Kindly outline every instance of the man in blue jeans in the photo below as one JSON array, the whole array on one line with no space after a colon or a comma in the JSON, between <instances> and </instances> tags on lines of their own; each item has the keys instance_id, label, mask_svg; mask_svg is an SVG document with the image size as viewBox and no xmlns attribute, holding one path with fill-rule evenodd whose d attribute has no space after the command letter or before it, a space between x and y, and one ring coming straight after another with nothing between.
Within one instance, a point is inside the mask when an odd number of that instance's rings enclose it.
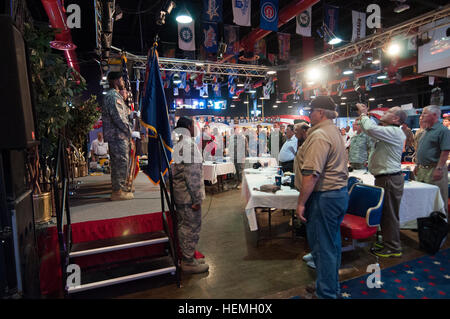
<instances>
[{"instance_id":1,"label":"man in blue jeans","mask_svg":"<svg viewBox=\"0 0 450 319\"><path fill-rule=\"evenodd\" d=\"M317 278L315 288L315 295L319 298L331 298L335 299L340 297L339 274L341 259L341 245L340 226L348 205L348 197L347 186L348 172L345 145L338 128L334 124L332 120L337 116L335 103L329 96L320 96L312 100L310 116L312 126L309 130L307 138L297 153L295 163L295 184L300 193L296 213L300 220L306 224L307 238L316 268Z\"/></svg>"}]
</instances>

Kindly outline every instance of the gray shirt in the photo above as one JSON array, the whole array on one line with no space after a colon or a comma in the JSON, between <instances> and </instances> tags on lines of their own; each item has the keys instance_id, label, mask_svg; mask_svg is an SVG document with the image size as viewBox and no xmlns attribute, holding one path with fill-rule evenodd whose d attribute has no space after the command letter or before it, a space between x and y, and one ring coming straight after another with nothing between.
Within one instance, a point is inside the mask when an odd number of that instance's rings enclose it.
<instances>
[{"instance_id":1,"label":"gray shirt","mask_svg":"<svg viewBox=\"0 0 450 319\"><path fill-rule=\"evenodd\" d=\"M425 130L420 139L418 143L418 147L416 156L418 164L423 165L432 165L436 164L439 160L441 151L445 151L450 150L450 130L439 122L436 122L432 127Z\"/></svg>"}]
</instances>

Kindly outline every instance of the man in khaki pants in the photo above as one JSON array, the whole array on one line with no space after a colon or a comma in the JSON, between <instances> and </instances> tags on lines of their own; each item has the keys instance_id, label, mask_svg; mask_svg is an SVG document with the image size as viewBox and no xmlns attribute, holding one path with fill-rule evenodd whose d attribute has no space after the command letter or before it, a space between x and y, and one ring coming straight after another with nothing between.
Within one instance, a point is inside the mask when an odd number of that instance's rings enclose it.
<instances>
[{"instance_id":1,"label":"man in khaki pants","mask_svg":"<svg viewBox=\"0 0 450 319\"><path fill-rule=\"evenodd\" d=\"M444 204L445 210L448 217L448 172L446 163L450 150L450 133L449 129L439 122L441 111L439 106L431 105L424 108L420 118L420 124L425 130L418 143L418 148L416 154L416 159L417 163L414 172L416 181L422 182L435 185L439 187Z\"/></svg>"}]
</instances>

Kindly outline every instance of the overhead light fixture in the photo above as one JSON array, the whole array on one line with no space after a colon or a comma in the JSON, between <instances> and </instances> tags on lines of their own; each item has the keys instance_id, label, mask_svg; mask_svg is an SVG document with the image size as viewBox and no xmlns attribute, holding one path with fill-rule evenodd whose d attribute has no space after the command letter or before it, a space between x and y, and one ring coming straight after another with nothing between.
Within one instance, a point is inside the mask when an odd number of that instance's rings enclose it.
<instances>
[{"instance_id":1,"label":"overhead light fixture","mask_svg":"<svg viewBox=\"0 0 450 319\"><path fill-rule=\"evenodd\" d=\"M376 99L372 97L367 100L371 101L374 101Z\"/></svg>"},{"instance_id":2,"label":"overhead light fixture","mask_svg":"<svg viewBox=\"0 0 450 319\"><path fill-rule=\"evenodd\" d=\"M349 69L345 70L343 72L344 75L348 75L353 73L353 70Z\"/></svg>"},{"instance_id":3,"label":"overhead light fixture","mask_svg":"<svg viewBox=\"0 0 450 319\"><path fill-rule=\"evenodd\" d=\"M232 99L238 99L238 96L233 96Z\"/></svg>"},{"instance_id":4,"label":"overhead light fixture","mask_svg":"<svg viewBox=\"0 0 450 319\"><path fill-rule=\"evenodd\" d=\"M254 94L252 93L256 93L256 90L254 89L251 89L247 92Z\"/></svg>"},{"instance_id":5,"label":"overhead light fixture","mask_svg":"<svg viewBox=\"0 0 450 319\"><path fill-rule=\"evenodd\" d=\"M266 74L271 75L276 74L276 71L272 70L270 70L266 72L268 73Z\"/></svg>"},{"instance_id":6,"label":"overhead light fixture","mask_svg":"<svg viewBox=\"0 0 450 319\"><path fill-rule=\"evenodd\" d=\"M292 108L294 106L290 105L289 104L288 108Z\"/></svg>"},{"instance_id":7,"label":"overhead light fixture","mask_svg":"<svg viewBox=\"0 0 450 319\"><path fill-rule=\"evenodd\" d=\"M244 101L244 104L249 104L249 102L248 101Z\"/></svg>"},{"instance_id":8,"label":"overhead light fixture","mask_svg":"<svg viewBox=\"0 0 450 319\"><path fill-rule=\"evenodd\" d=\"M183 7L180 9L176 18L176 21L182 24L187 24L192 22L193 20L190 14L187 10L183 4Z\"/></svg>"},{"instance_id":9,"label":"overhead light fixture","mask_svg":"<svg viewBox=\"0 0 450 319\"><path fill-rule=\"evenodd\" d=\"M399 4L398 6L394 8L394 12L396 13L400 13L405 11L409 9L411 7L407 4ZM398 2L404 2L405 0L401 1Z\"/></svg>"},{"instance_id":10,"label":"overhead light fixture","mask_svg":"<svg viewBox=\"0 0 450 319\"><path fill-rule=\"evenodd\" d=\"M197 66L201 66L199 67L204 66L204 63L198 62L197 62L194 64Z\"/></svg>"},{"instance_id":11,"label":"overhead light fixture","mask_svg":"<svg viewBox=\"0 0 450 319\"><path fill-rule=\"evenodd\" d=\"M389 102L392 102L393 100L394 99L390 98L385 101Z\"/></svg>"},{"instance_id":12,"label":"overhead light fixture","mask_svg":"<svg viewBox=\"0 0 450 319\"><path fill-rule=\"evenodd\" d=\"M262 97L260 97L260 100L264 100L265 99L262 95Z\"/></svg>"},{"instance_id":13,"label":"overhead light fixture","mask_svg":"<svg viewBox=\"0 0 450 319\"><path fill-rule=\"evenodd\" d=\"M174 84L178 84L181 83L181 79L179 74L177 73L176 72L173 76L173 82Z\"/></svg>"},{"instance_id":14,"label":"overhead light fixture","mask_svg":"<svg viewBox=\"0 0 450 319\"><path fill-rule=\"evenodd\" d=\"M390 56L395 57L393 56L398 56L400 54L401 50L400 44L396 42L393 42L389 44L386 50L386 53Z\"/></svg>"},{"instance_id":15,"label":"overhead light fixture","mask_svg":"<svg viewBox=\"0 0 450 319\"><path fill-rule=\"evenodd\" d=\"M273 108L278 108L278 106L279 105L275 104L274 103Z\"/></svg>"},{"instance_id":16,"label":"overhead light fixture","mask_svg":"<svg viewBox=\"0 0 450 319\"><path fill-rule=\"evenodd\" d=\"M373 59L372 64L379 64L380 63L380 59Z\"/></svg>"},{"instance_id":17,"label":"overhead light fixture","mask_svg":"<svg viewBox=\"0 0 450 319\"><path fill-rule=\"evenodd\" d=\"M314 99L316 96L315 95L311 95L310 98Z\"/></svg>"},{"instance_id":18,"label":"overhead light fixture","mask_svg":"<svg viewBox=\"0 0 450 319\"><path fill-rule=\"evenodd\" d=\"M387 75L386 74L382 74L382 75L377 76L377 79L386 79L387 77Z\"/></svg>"},{"instance_id":19,"label":"overhead light fixture","mask_svg":"<svg viewBox=\"0 0 450 319\"><path fill-rule=\"evenodd\" d=\"M258 108L261 108L263 106L261 105L257 105Z\"/></svg>"},{"instance_id":20,"label":"overhead light fixture","mask_svg":"<svg viewBox=\"0 0 450 319\"><path fill-rule=\"evenodd\" d=\"M348 98L344 96L341 97L342 100L346 100Z\"/></svg>"},{"instance_id":21,"label":"overhead light fixture","mask_svg":"<svg viewBox=\"0 0 450 319\"><path fill-rule=\"evenodd\" d=\"M338 44L342 42L342 39L341 39L337 37L333 37L328 43L328 44L333 45Z\"/></svg>"},{"instance_id":22,"label":"overhead light fixture","mask_svg":"<svg viewBox=\"0 0 450 319\"><path fill-rule=\"evenodd\" d=\"M239 83L238 82L237 87L243 87L246 85L243 83Z\"/></svg>"},{"instance_id":23,"label":"overhead light fixture","mask_svg":"<svg viewBox=\"0 0 450 319\"><path fill-rule=\"evenodd\" d=\"M106 81L107 80L107 76L103 76L102 79L102 80Z\"/></svg>"},{"instance_id":24,"label":"overhead light fixture","mask_svg":"<svg viewBox=\"0 0 450 319\"><path fill-rule=\"evenodd\" d=\"M172 11L176 6L175 2L171 1L168 1L165 6L161 9L160 14L156 22L160 26L165 24L165 20L166 18Z\"/></svg>"},{"instance_id":25,"label":"overhead light fixture","mask_svg":"<svg viewBox=\"0 0 450 319\"><path fill-rule=\"evenodd\" d=\"M234 108L236 106L233 104L231 104L230 107Z\"/></svg>"},{"instance_id":26,"label":"overhead light fixture","mask_svg":"<svg viewBox=\"0 0 450 319\"><path fill-rule=\"evenodd\" d=\"M105 95L108 93L105 91L103 91L102 94Z\"/></svg>"},{"instance_id":27,"label":"overhead light fixture","mask_svg":"<svg viewBox=\"0 0 450 319\"><path fill-rule=\"evenodd\" d=\"M316 80L320 79L322 75L322 72L320 68L316 67L311 67L306 70L306 77L309 81L313 82Z\"/></svg>"},{"instance_id":28,"label":"overhead light fixture","mask_svg":"<svg viewBox=\"0 0 450 319\"><path fill-rule=\"evenodd\" d=\"M343 102L339 103L342 105L346 105L347 104Z\"/></svg>"}]
</instances>

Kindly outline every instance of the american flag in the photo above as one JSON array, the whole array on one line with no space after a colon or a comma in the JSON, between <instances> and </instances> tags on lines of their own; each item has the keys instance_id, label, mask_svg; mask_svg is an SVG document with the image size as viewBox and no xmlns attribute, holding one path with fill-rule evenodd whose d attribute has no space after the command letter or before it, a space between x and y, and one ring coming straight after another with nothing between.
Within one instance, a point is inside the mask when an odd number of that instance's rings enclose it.
<instances>
[{"instance_id":1,"label":"american flag","mask_svg":"<svg viewBox=\"0 0 450 319\"><path fill-rule=\"evenodd\" d=\"M126 101L131 110L134 111L134 101L132 93L131 86L128 73L126 62L126 57L123 53L121 57L122 63L122 76L125 83L125 87L128 92L128 101Z\"/></svg>"}]
</instances>

